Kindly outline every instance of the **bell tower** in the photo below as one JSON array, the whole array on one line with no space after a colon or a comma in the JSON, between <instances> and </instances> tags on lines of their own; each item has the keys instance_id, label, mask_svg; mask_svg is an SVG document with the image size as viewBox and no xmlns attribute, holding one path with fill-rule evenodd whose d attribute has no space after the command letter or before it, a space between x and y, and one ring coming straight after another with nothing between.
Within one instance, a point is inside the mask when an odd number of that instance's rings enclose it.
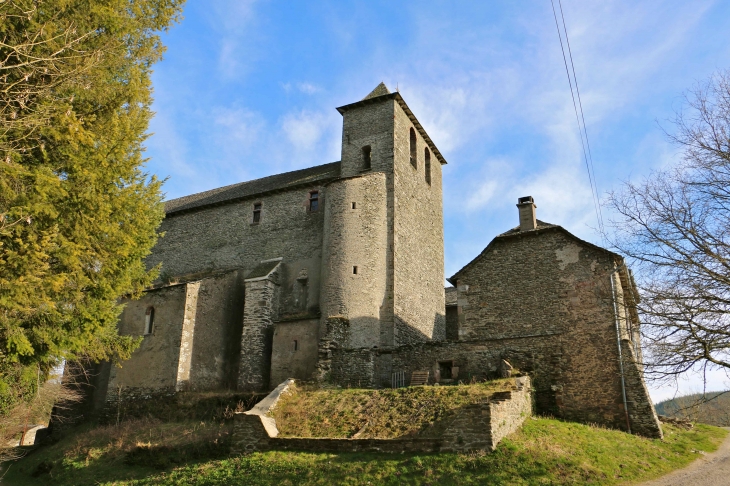
<instances>
[{"instance_id":1,"label":"bell tower","mask_svg":"<svg viewBox=\"0 0 730 486\"><path fill-rule=\"evenodd\" d=\"M337 108L343 117L341 178L328 186L325 210L322 293L322 318L343 317L349 322L346 348L392 347L415 342L445 339L442 194L441 187L441 166L446 162L398 92L392 93L381 83L361 101Z\"/></svg>"}]
</instances>

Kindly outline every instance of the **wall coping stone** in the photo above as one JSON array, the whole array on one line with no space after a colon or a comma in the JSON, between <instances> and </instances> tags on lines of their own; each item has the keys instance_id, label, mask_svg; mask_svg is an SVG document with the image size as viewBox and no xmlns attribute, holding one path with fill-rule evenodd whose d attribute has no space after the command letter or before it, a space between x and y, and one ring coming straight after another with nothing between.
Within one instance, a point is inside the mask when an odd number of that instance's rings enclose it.
<instances>
[{"instance_id":1,"label":"wall coping stone","mask_svg":"<svg viewBox=\"0 0 730 486\"><path fill-rule=\"evenodd\" d=\"M250 410L242 413L245 415L259 416L264 427L270 438L274 438L278 436L279 432L274 419L267 414L274 408L283 394L289 391L289 388L294 384L295 379L289 378L275 388L272 392L259 402Z\"/></svg>"}]
</instances>

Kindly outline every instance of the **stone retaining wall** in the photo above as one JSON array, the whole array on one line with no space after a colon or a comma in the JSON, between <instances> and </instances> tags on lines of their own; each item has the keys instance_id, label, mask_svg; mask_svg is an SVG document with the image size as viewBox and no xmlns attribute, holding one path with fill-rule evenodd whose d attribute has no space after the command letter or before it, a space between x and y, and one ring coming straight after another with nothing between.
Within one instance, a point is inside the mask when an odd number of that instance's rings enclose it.
<instances>
[{"instance_id":1,"label":"stone retaining wall","mask_svg":"<svg viewBox=\"0 0 730 486\"><path fill-rule=\"evenodd\" d=\"M464 452L478 450L493 450L504 437L517 430L532 412L531 384L528 376L515 379L517 390L496 393L483 402L460 408L450 418L443 434L440 438L407 437L388 439L314 438L280 438L274 419L268 416L269 411L273 408L281 395L286 392L293 379L283 383L258 405L248 412L236 414L235 418L231 453L238 454L269 450L292 450L322 452L370 452L393 453L416 452Z\"/></svg>"}]
</instances>

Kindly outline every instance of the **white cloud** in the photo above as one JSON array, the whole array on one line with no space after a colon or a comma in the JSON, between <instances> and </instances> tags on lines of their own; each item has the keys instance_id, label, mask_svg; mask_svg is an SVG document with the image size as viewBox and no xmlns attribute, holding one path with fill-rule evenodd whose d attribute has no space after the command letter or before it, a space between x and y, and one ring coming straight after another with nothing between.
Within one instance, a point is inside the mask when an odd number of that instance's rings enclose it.
<instances>
[{"instance_id":1,"label":"white cloud","mask_svg":"<svg viewBox=\"0 0 730 486\"><path fill-rule=\"evenodd\" d=\"M281 84L284 91L288 93L295 90L304 94L311 95L322 91L322 88L314 84L305 82L293 83L289 82Z\"/></svg>"},{"instance_id":2,"label":"white cloud","mask_svg":"<svg viewBox=\"0 0 730 486\"><path fill-rule=\"evenodd\" d=\"M261 52L254 47L261 39L262 34L261 30L248 28L256 19L255 7L259 0L222 0L211 3L211 7L208 12L208 21L219 33L219 40L218 61L217 65L219 74L226 78L242 78L251 70L252 64L258 60Z\"/></svg>"},{"instance_id":3,"label":"white cloud","mask_svg":"<svg viewBox=\"0 0 730 486\"><path fill-rule=\"evenodd\" d=\"M166 114L157 114L152 120L150 126L150 130L153 134L145 144L154 150L159 154L164 155L165 171L160 170L154 171L162 178L172 176L185 178L194 176L197 172L195 167L188 159L189 152L187 144L184 138L177 132L176 125ZM153 159L153 163L158 162Z\"/></svg>"},{"instance_id":4,"label":"white cloud","mask_svg":"<svg viewBox=\"0 0 730 486\"><path fill-rule=\"evenodd\" d=\"M322 113L306 111L302 111L295 113L290 113L284 116L281 122L282 129L290 143L299 149L309 151L315 148L319 143L326 131L330 128L331 122L331 118Z\"/></svg>"},{"instance_id":5,"label":"white cloud","mask_svg":"<svg viewBox=\"0 0 730 486\"><path fill-rule=\"evenodd\" d=\"M312 84L308 83L298 83L297 85L297 89L301 92L306 94L310 94L310 95L321 91L321 88Z\"/></svg>"},{"instance_id":6,"label":"white cloud","mask_svg":"<svg viewBox=\"0 0 730 486\"><path fill-rule=\"evenodd\" d=\"M225 143L235 142L238 150L242 148L250 149L254 148L259 140L262 133L265 129L265 122L260 115L249 110L242 109L218 108L214 110L214 123L217 127L216 138Z\"/></svg>"}]
</instances>

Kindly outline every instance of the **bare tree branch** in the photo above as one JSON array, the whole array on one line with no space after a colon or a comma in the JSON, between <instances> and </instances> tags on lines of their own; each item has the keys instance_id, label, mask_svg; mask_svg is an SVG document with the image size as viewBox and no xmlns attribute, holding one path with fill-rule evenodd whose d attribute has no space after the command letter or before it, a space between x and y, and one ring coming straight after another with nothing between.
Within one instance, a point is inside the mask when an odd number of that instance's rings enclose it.
<instances>
[{"instance_id":1,"label":"bare tree branch","mask_svg":"<svg viewBox=\"0 0 730 486\"><path fill-rule=\"evenodd\" d=\"M609 193L608 204L618 216L609 224L613 231L609 238L616 249L626 255L639 269L640 280L637 284L641 299L635 306L643 321L643 336L647 344L645 358L647 376L659 380L668 380L701 366L730 370L730 71L718 73L686 94L684 109L677 113L673 122L675 130L667 135L683 152L683 163L672 169L656 172L639 182L625 182L621 190Z\"/></svg>"}]
</instances>

